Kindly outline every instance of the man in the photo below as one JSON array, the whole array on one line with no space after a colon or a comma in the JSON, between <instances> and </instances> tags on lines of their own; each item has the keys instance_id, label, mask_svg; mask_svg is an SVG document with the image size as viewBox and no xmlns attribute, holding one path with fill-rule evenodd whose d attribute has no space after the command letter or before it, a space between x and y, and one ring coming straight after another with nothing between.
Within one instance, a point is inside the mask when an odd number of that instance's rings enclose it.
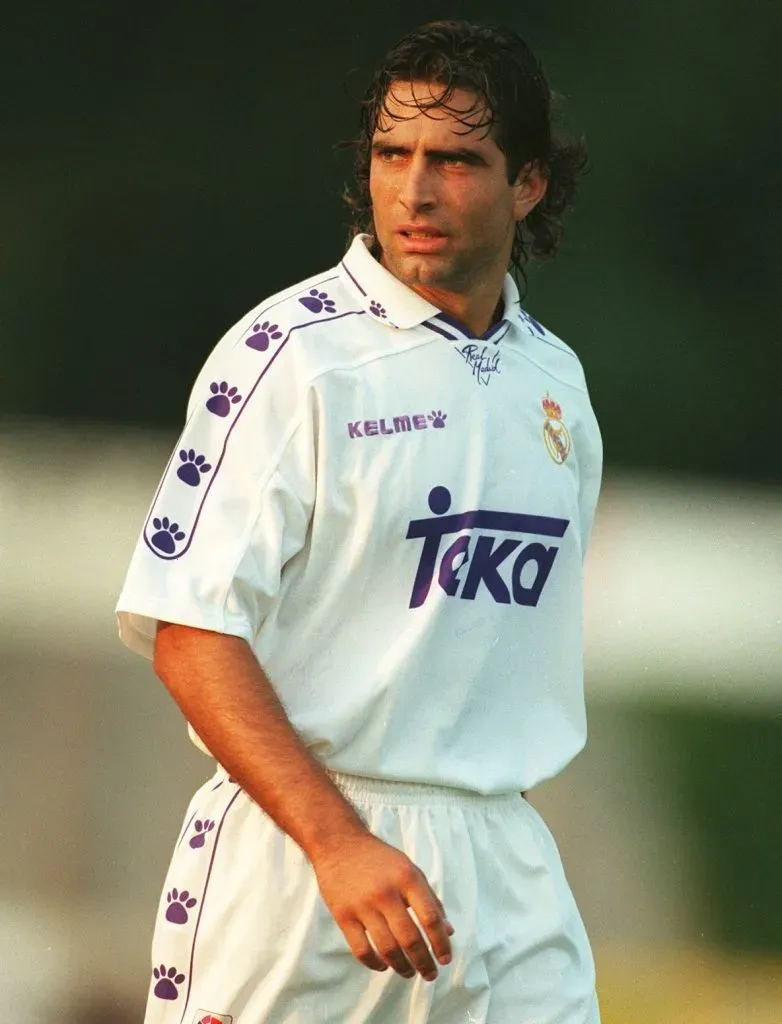
<instances>
[{"instance_id":1,"label":"man","mask_svg":"<svg viewBox=\"0 0 782 1024\"><path fill-rule=\"evenodd\" d=\"M339 265L261 303L221 339L194 386L186 427L155 496L118 605L122 639L149 658L189 722L192 737L221 766L191 803L164 887L155 934L147 1023L232 1021L236 1024L597 1024L592 956L552 838L521 792L560 771L585 743L581 645L581 572L600 479L600 440L579 361L570 349L523 311L508 265L556 251L560 220L584 160L583 147L552 140L548 88L535 58L517 35L456 22L427 25L397 43L370 86L357 145L357 191L350 199L360 232Z\"/></svg>"}]
</instances>

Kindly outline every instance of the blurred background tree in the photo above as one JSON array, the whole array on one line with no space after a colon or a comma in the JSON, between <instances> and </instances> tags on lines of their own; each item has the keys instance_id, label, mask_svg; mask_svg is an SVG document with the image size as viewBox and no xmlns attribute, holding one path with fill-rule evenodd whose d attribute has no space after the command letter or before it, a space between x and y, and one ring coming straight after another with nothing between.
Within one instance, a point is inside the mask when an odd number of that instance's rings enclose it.
<instances>
[{"instance_id":1,"label":"blurred background tree","mask_svg":"<svg viewBox=\"0 0 782 1024\"><path fill-rule=\"evenodd\" d=\"M682 470L776 482L782 462L777 421L777 374L782 368L774 282L780 267L777 193L782 153L777 83L782 6L769 0L693 0L686 4L482 3L333 4L303 17L296 7L134 2L48 3L6 4L0 55L5 111L3 158L2 324L3 413L170 427L180 423L189 387L207 352L232 322L267 295L335 262L344 244L347 220L338 195L350 174L350 157L332 148L356 129L356 103L371 70L391 42L413 25L434 17L463 16L511 24L524 33L543 58L570 133L586 135L593 167L568 223L566 246L553 265L532 268L527 307L582 354L605 435L608 465Z\"/></svg>"}]
</instances>

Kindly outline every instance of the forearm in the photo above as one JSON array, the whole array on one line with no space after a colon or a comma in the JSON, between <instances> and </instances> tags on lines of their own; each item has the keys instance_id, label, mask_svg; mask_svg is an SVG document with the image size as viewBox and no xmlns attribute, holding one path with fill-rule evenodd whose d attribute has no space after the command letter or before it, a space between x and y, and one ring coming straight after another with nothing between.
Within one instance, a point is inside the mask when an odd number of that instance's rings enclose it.
<instances>
[{"instance_id":1,"label":"forearm","mask_svg":"<svg viewBox=\"0 0 782 1024\"><path fill-rule=\"evenodd\" d=\"M273 820L313 859L321 849L345 842L366 829L360 817L310 753L291 724L280 701L249 646L240 638L173 624L161 624L156 641L153 667L183 712L216 759Z\"/></svg>"}]
</instances>

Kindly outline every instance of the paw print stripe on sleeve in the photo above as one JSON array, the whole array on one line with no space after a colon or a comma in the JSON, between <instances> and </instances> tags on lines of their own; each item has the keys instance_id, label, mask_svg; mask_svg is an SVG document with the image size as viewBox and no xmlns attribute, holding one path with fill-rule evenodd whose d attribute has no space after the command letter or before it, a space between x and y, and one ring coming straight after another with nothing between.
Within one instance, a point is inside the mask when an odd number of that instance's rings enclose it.
<instances>
[{"instance_id":1,"label":"paw print stripe on sleeve","mask_svg":"<svg viewBox=\"0 0 782 1024\"><path fill-rule=\"evenodd\" d=\"M215 381L210 384L211 397L208 398L205 404L208 411L223 418L228 416L231 411L232 406L241 402L243 396L238 393L238 388L225 381L219 382Z\"/></svg>"},{"instance_id":2,"label":"paw print stripe on sleeve","mask_svg":"<svg viewBox=\"0 0 782 1024\"><path fill-rule=\"evenodd\" d=\"M305 308L312 314L316 300L320 307L320 316L284 327L267 319L269 309L262 309L258 321L248 329L234 352L253 381L248 389L240 378L232 382L216 380L209 387L209 393L201 407L211 413L205 419L196 417L186 428L166 468L154 498L143 532L145 545L158 558L168 561L179 559L190 549L205 503L218 476L234 429L271 368L296 331L349 316L365 314L362 309L351 309L340 313L325 292L310 289L303 298L293 295L277 313L278 320L284 324L286 315Z\"/></svg>"},{"instance_id":3,"label":"paw print stripe on sleeve","mask_svg":"<svg viewBox=\"0 0 782 1024\"><path fill-rule=\"evenodd\" d=\"M336 313L336 305L334 300L330 298L327 292L321 291L317 288L312 288L307 295L297 300L311 312L317 314L322 312L331 313Z\"/></svg>"}]
</instances>

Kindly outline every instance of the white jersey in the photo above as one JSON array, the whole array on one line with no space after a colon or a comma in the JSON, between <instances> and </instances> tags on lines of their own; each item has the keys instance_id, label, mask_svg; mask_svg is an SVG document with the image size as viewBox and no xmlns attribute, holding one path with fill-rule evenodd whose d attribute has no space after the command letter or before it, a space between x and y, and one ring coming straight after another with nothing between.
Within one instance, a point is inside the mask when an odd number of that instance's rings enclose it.
<instances>
[{"instance_id":1,"label":"white jersey","mask_svg":"<svg viewBox=\"0 0 782 1024\"><path fill-rule=\"evenodd\" d=\"M186 425L152 503L117 606L121 637L129 647L151 658L158 619L243 637L254 651L303 741L333 771L384 779L461 787L487 794L527 789L560 771L581 750L586 738L582 658L582 566L601 476L601 441L579 361L574 352L522 310L510 275L503 287L504 317L479 339L401 283L374 260L360 235L339 266L270 298L241 320L215 347L193 388Z\"/></svg>"}]
</instances>

